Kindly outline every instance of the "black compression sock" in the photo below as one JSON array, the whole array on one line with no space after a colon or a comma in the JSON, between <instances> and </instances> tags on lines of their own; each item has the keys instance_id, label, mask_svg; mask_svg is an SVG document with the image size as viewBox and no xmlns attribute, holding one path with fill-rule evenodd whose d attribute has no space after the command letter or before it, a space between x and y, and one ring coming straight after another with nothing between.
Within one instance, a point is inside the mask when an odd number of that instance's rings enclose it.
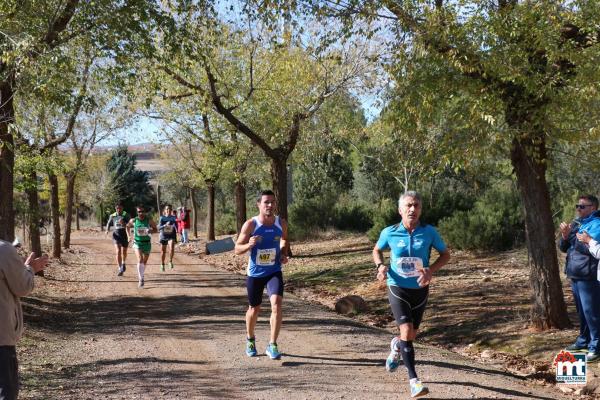
<instances>
[{"instance_id":1,"label":"black compression sock","mask_svg":"<svg viewBox=\"0 0 600 400\"><path fill-rule=\"evenodd\" d=\"M399 340L398 342L404 364L408 370L408 374L410 379L417 378L415 367L415 356L414 349L412 341L407 341Z\"/></svg>"}]
</instances>

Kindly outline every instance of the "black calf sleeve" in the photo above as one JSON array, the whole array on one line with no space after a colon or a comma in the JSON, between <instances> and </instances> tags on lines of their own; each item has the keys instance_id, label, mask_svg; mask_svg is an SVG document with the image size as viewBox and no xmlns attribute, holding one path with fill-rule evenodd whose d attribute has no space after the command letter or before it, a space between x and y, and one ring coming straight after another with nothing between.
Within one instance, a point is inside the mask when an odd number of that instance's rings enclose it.
<instances>
[{"instance_id":1,"label":"black calf sleeve","mask_svg":"<svg viewBox=\"0 0 600 400\"><path fill-rule=\"evenodd\" d=\"M398 341L403 361L408 371L409 379L417 378L415 367L415 356L414 349L412 341L406 341L400 340Z\"/></svg>"}]
</instances>

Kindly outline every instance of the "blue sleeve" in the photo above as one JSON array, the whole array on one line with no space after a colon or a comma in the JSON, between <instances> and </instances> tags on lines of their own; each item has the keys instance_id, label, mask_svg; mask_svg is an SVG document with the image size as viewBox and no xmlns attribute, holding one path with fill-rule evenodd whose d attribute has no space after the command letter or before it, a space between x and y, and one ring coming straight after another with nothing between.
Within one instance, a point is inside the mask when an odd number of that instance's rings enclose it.
<instances>
[{"instance_id":1,"label":"blue sleeve","mask_svg":"<svg viewBox=\"0 0 600 400\"><path fill-rule=\"evenodd\" d=\"M446 245L439 234L435 228L431 227L432 235L433 239L432 241L432 245L439 253L443 252L447 250L447 246Z\"/></svg>"},{"instance_id":2,"label":"blue sleeve","mask_svg":"<svg viewBox=\"0 0 600 400\"><path fill-rule=\"evenodd\" d=\"M389 229L385 228L381 233L376 245L380 250L384 250L389 248L388 237L388 233Z\"/></svg>"},{"instance_id":3,"label":"blue sleeve","mask_svg":"<svg viewBox=\"0 0 600 400\"><path fill-rule=\"evenodd\" d=\"M583 225L580 227L578 232L581 233L584 231L595 240L598 241L600 240L600 219L595 219L593 220L587 224Z\"/></svg>"}]
</instances>

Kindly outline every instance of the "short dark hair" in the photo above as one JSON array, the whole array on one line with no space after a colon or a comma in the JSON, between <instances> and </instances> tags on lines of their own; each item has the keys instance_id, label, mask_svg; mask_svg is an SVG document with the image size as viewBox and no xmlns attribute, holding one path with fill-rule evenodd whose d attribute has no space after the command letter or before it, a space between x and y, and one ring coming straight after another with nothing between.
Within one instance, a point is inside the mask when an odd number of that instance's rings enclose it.
<instances>
[{"instance_id":1,"label":"short dark hair","mask_svg":"<svg viewBox=\"0 0 600 400\"><path fill-rule=\"evenodd\" d=\"M139 210L146 211L145 207L142 205L138 205L137 207L136 205L136 210Z\"/></svg>"},{"instance_id":2,"label":"short dark hair","mask_svg":"<svg viewBox=\"0 0 600 400\"><path fill-rule=\"evenodd\" d=\"M168 208L173 209L171 204L167 204L163 207L166 208Z\"/></svg>"},{"instance_id":3,"label":"short dark hair","mask_svg":"<svg viewBox=\"0 0 600 400\"><path fill-rule=\"evenodd\" d=\"M116 204L115 202L115 207L119 207L123 208L123 203L121 202L117 202Z\"/></svg>"},{"instance_id":4,"label":"short dark hair","mask_svg":"<svg viewBox=\"0 0 600 400\"><path fill-rule=\"evenodd\" d=\"M263 196L274 196L275 198L275 193L271 190L262 190L257 196L257 203L261 202Z\"/></svg>"},{"instance_id":5,"label":"short dark hair","mask_svg":"<svg viewBox=\"0 0 600 400\"><path fill-rule=\"evenodd\" d=\"M597 209L599 206L599 201L597 197L593 195L589 194L583 194L585 195L580 195L578 199L583 199L588 201L592 203L593 206Z\"/></svg>"}]
</instances>

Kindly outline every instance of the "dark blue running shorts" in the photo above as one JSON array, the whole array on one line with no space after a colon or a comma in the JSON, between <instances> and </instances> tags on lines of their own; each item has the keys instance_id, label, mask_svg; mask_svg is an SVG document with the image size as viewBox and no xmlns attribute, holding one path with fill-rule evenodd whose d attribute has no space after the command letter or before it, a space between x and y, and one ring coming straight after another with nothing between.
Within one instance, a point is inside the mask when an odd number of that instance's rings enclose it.
<instances>
[{"instance_id":1,"label":"dark blue running shorts","mask_svg":"<svg viewBox=\"0 0 600 400\"><path fill-rule=\"evenodd\" d=\"M267 293L269 298L275 294L283 297L284 286L282 272L279 271L271 275L263 277L255 277L247 276L247 287L248 299L250 306L255 307L262 303L262 298L265 286L267 287Z\"/></svg>"},{"instance_id":2,"label":"dark blue running shorts","mask_svg":"<svg viewBox=\"0 0 600 400\"><path fill-rule=\"evenodd\" d=\"M159 239L160 244L163 246L167 246L169 242L170 241L174 241L172 242L177 243L177 238L176 236L172 236L170 237L163 237Z\"/></svg>"},{"instance_id":3,"label":"dark blue running shorts","mask_svg":"<svg viewBox=\"0 0 600 400\"><path fill-rule=\"evenodd\" d=\"M408 323L412 323L414 329L418 329L423 317L428 298L429 286L421 288L402 288L397 286L389 285L388 288L388 296L391 308L397 325Z\"/></svg>"}]
</instances>

